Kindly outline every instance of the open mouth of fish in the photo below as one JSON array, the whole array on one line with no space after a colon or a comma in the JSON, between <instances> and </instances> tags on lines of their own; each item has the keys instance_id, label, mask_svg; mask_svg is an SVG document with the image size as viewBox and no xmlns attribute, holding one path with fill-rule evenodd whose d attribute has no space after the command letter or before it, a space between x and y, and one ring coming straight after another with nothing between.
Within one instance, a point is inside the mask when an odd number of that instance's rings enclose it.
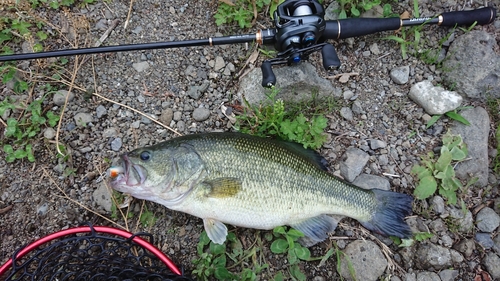
<instances>
[{"instance_id":1,"label":"open mouth of fish","mask_svg":"<svg viewBox=\"0 0 500 281\"><path fill-rule=\"evenodd\" d=\"M114 186L126 185L127 186L138 186L143 184L146 179L146 175L145 171L142 166L133 164L125 153L117 162L115 166L114 164L109 170L109 176L111 180L111 184Z\"/></svg>"}]
</instances>

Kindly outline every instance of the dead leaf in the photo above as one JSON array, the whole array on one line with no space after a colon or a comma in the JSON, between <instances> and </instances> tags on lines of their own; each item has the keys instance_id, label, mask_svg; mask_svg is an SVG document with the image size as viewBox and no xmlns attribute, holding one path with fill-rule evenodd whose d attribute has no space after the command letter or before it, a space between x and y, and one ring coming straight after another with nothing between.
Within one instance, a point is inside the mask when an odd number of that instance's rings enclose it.
<instances>
[{"instance_id":1,"label":"dead leaf","mask_svg":"<svg viewBox=\"0 0 500 281\"><path fill-rule=\"evenodd\" d=\"M410 17L410 13L408 11L404 11L400 16L400 19L409 19Z\"/></svg>"}]
</instances>

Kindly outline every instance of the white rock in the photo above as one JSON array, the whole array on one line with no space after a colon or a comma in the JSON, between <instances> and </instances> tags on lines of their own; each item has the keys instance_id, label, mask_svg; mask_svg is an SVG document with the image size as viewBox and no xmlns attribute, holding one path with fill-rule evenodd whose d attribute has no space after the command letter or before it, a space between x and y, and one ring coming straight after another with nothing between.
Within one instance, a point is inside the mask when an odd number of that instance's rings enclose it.
<instances>
[{"instance_id":1,"label":"white rock","mask_svg":"<svg viewBox=\"0 0 500 281\"><path fill-rule=\"evenodd\" d=\"M436 115L445 113L453 110L459 107L462 101L462 97L454 91L450 91L446 90L441 87L437 87L433 85L430 81L426 80L415 84L412 86L410 91L409 96L413 101L423 107L426 112L431 115Z\"/></svg>"}]
</instances>

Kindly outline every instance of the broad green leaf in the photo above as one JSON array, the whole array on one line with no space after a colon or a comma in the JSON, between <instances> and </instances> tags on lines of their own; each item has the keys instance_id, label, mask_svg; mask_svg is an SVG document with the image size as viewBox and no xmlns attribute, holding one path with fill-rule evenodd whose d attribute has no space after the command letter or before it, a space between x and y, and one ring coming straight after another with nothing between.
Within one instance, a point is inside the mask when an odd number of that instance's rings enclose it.
<instances>
[{"instance_id":1,"label":"broad green leaf","mask_svg":"<svg viewBox=\"0 0 500 281\"><path fill-rule=\"evenodd\" d=\"M289 232L288 230L287 236L289 236L294 240L296 240L301 237L304 237L304 234L301 232L295 229L291 228L290 228Z\"/></svg>"},{"instance_id":2,"label":"broad green leaf","mask_svg":"<svg viewBox=\"0 0 500 281\"><path fill-rule=\"evenodd\" d=\"M434 194L436 191L437 187L437 183L434 177L432 176L428 176L421 179L420 178L420 182L416 188L415 187L414 193L415 197L422 200L427 198Z\"/></svg>"},{"instance_id":3,"label":"broad green leaf","mask_svg":"<svg viewBox=\"0 0 500 281\"><path fill-rule=\"evenodd\" d=\"M351 9L351 14L355 17L359 17L360 13L360 12L356 7L352 6Z\"/></svg>"},{"instance_id":4,"label":"broad green leaf","mask_svg":"<svg viewBox=\"0 0 500 281\"><path fill-rule=\"evenodd\" d=\"M15 161L16 160L16 156L15 158L14 154L9 154L7 155L6 156L6 162L11 163Z\"/></svg>"},{"instance_id":5,"label":"broad green leaf","mask_svg":"<svg viewBox=\"0 0 500 281\"><path fill-rule=\"evenodd\" d=\"M14 151L12 146L7 144L3 146L3 149L6 154L12 154Z\"/></svg>"},{"instance_id":6,"label":"broad green leaf","mask_svg":"<svg viewBox=\"0 0 500 281\"><path fill-rule=\"evenodd\" d=\"M453 191L449 190L441 189L439 191L440 196L441 195L447 199L448 203L448 204L455 205L457 201L457 196L455 191Z\"/></svg>"},{"instance_id":7,"label":"broad green leaf","mask_svg":"<svg viewBox=\"0 0 500 281\"><path fill-rule=\"evenodd\" d=\"M283 239L278 239L274 241L273 242L270 248L273 253L278 254L285 253L287 250L289 245L287 241Z\"/></svg>"},{"instance_id":8,"label":"broad green leaf","mask_svg":"<svg viewBox=\"0 0 500 281\"><path fill-rule=\"evenodd\" d=\"M285 227L281 226L279 226L273 229L273 233L278 234L286 235L284 234L286 234L286 230Z\"/></svg>"},{"instance_id":9,"label":"broad green leaf","mask_svg":"<svg viewBox=\"0 0 500 281\"><path fill-rule=\"evenodd\" d=\"M222 244L210 243L209 250L210 248L210 253L212 253L214 255L219 255L225 253L226 249L226 248L225 244Z\"/></svg>"},{"instance_id":10,"label":"broad green leaf","mask_svg":"<svg viewBox=\"0 0 500 281\"><path fill-rule=\"evenodd\" d=\"M454 183L454 184L457 188L458 189L462 189L463 187L463 186L462 182L458 179L454 177L453 176L452 180ZM471 180L473 182L475 182L473 177ZM476 180L477 182L477 177L475 178Z\"/></svg>"},{"instance_id":11,"label":"broad green leaf","mask_svg":"<svg viewBox=\"0 0 500 281\"><path fill-rule=\"evenodd\" d=\"M441 189L443 189L447 191L451 191L455 192L457 189L457 187L454 182L452 178L446 177L445 176L442 180L441 185Z\"/></svg>"},{"instance_id":12,"label":"broad green leaf","mask_svg":"<svg viewBox=\"0 0 500 281\"><path fill-rule=\"evenodd\" d=\"M23 149L18 149L16 150L15 150L13 154L16 159L21 159L26 157L27 156L27 152Z\"/></svg>"},{"instance_id":13,"label":"broad green leaf","mask_svg":"<svg viewBox=\"0 0 500 281\"><path fill-rule=\"evenodd\" d=\"M215 267L214 276L219 280L234 280L234 279L236 276L228 271L226 267L217 267L216 269Z\"/></svg>"},{"instance_id":14,"label":"broad green leaf","mask_svg":"<svg viewBox=\"0 0 500 281\"><path fill-rule=\"evenodd\" d=\"M308 248L304 247L298 247L294 249L295 253L298 258L302 260L306 260L306 261L310 259L311 258L311 254Z\"/></svg>"},{"instance_id":15,"label":"broad green leaf","mask_svg":"<svg viewBox=\"0 0 500 281\"><path fill-rule=\"evenodd\" d=\"M451 111L444 114L446 115L452 119L453 119L466 125L470 125L470 122L464 118L464 117L457 113L453 111Z\"/></svg>"},{"instance_id":16,"label":"broad green leaf","mask_svg":"<svg viewBox=\"0 0 500 281\"><path fill-rule=\"evenodd\" d=\"M17 125L18 123L16 119L12 118L8 118L7 123L7 127L6 129L5 136L8 137L14 136L17 130Z\"/></svg>"},{"instance_id":17,"label":"broad green leaf","mask_svg":"<svg viewBox=\"0 0 500 281\"><path fill-rule=\"evenodd\" d=\"M347 17L347 16L346 12L343 8L339 14L339 19L346 19Z\"/></svg>"},{"instance_id":18,"label":"broad green leaf","mask_svg":"<svg viewBox=\"0 0 500 281\"><path fill-rule=\"evenodd\" d=\"M14 68L10 68L8 72L5 74L3 76L2 82L5 84L13 79L16 71Z\"/></svg>"},{"instance_id":19,"label":"broad green leaf","mask_svg":"<svg viewBox=\"0 0 500 281\"><path fill-rule=\"evenodd\" d=\"M301 281L305 281L306 279L306 278L305 274L301 271L299 266L296 264L290 268L290 272L292 276L296 278L297 280Z\"/></svg>"},{"instance_id":20,"label":"broad green leaf","mask_svg":"<svg viewBox=\"0 0 500 281\"><path fill-rule=\"evenodd\" d=\"M279 272L274 276L273 281L284 281L285 279L285 278L282 272L281 271Z\"/></svg>"},{"instance_id":21,"label":"broad green leaf","mask_svg":"<svg viewBox=\"0 0 500 281\"><path fill-rule=\"evenodd\" d=\"M452 156L451 152L447 151L447 149L442 149L441 154L436 162L435 166L436 170L443 171L447 168L446 167L450 165L452 160Z\"/></svg>"},{"instance_id":22,"label":"broad green leaf","mask_svg":"<svg viewBox=\"0 0 500 281\"><path fill-rule=\"evenodd\" d=\"M424 177L431 176L432 176L432 172L428 169L425 167L418 165L416 165L412 167L411 173L417 175L417 177L420 179Z\"/></svg>"},{"instance_id":23,"label":"broad green leaf","mask_svg":"<svg viewBox=\"0 0 500 281\"><path fill-rule=\"evenodd\" d=\"M456 146L451 149L452 160L459 161L463 160L467 156L464 151Z\"/></svg>"},{"instance_id":24,"label":"broad green leaf","mask_svg":"<svg viewBox=\"0 0 500 281\"><path fill-rule=\"evenodd\" d=\"M419 232L414 234L415 240L419 241L420 242L424 241L425 240L433 237L434 235L433 233L425 232Z\"/></svg>"},{"instance_id":25,"label":"broad green leaf","mask_svg":"<svg viewBox=\"0 0 500 281\"><path fill-rule=\"evenodd\" d=\"M296 256L295 252L293 248L292 250L288 251L287 257L288 261L290 264L294 264L298 263L299 260L298 259L297 254Z\"/></svg>"},{"instance_id":26,"label":"broad green leaf","mask_svg":"<svg viewBox=\"0 0 500 281\"><path fill-rule=\"evenodd\" d=\"M401 244L397 247L409 247L413 245L414 244L414 240L410 238L411 239L401 239Z\"/></svg>"}]
</instances>

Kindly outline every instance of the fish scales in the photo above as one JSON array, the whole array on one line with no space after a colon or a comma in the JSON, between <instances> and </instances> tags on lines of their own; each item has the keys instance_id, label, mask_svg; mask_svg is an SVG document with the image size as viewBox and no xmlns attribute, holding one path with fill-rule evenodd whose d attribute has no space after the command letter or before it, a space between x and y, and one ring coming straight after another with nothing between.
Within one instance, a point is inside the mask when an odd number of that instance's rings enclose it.
<instances>
[{"instance_id":1,"label":"fish scales","mask_svg":"<svg viewBox=\"0 0 500 281\"><path fill-rule=\"evenodd\" d=\"M348 213L355 218L361 218L368 216L370 209L373 209L375 199L372 194L356 187L353 192L352 186L346 186L331 175L319 169L302 157L291 153L286 147L265 139L259 142L243 135L238 137L228 136L224 138L203 138L193 142L199 154L206 164L206 169L216 177L244 177L243 191L233 198L225 198L226 201L251 201L248 199L257 199L253 202L262 206L262 199L271 197L273 200L266 200L268 207L272 207L275 211L283 209L287 211L294 205L301 212L312 202L323 205L323 207L330 210L335 205L339 215ZM316 213L320 214L325 211L314 206ZM297 198L298 191L303 198ZM297 219L302 219L298 213ZM356 212L360 215L352 215ZM274 203L278 200L279 204Z\"/></svg>"},{"instance_id":2,"label":"fish scales","mask_svg":"<svg viewBox=\"0 0 500 281\"><path fill-rule=\"evenodd\" d=\"M294 144L237 133L208 133L181 137L149 147L140 148L122 156L117 164L122 166L112 174L121 174L112 179L111 185L117 190L131 193L135 197L160 203L171 209L181 211L202 218L209 237L216 243L224 243L227 230L223 222L237 226L261 229L271 229L280 225L289 225L300 230L315 243L324 240L327 232L332 231L336 226L336 221L327 214L345 215L357 220L370 229L384 234L405 237L411 233L403 218L411 212L411 197L404 194L378 190L365 190L340 180L326 171L317 154Z\"/></svg>"}]
</instances>

